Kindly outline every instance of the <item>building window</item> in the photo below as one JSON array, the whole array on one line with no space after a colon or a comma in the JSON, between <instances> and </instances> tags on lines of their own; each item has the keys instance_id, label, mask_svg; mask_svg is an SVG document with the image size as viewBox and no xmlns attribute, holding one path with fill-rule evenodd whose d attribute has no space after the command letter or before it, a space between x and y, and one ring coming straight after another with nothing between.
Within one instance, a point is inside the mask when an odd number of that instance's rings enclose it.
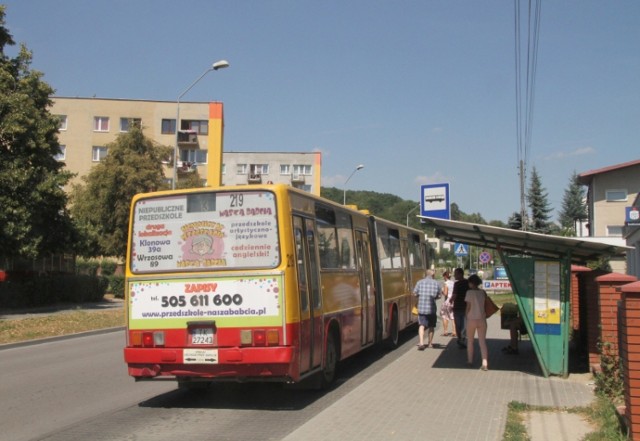
<instances>
[{"instance_id":1,"label":"building window","mask_svg":"<svg viewBox=\"0 0 640 441\"><path fill-rule=\"evenodd\" d=\"M290 175L291 173L291 168L289 164L281 164L280 167L280 175Z\"/></svg>"},{"instance_id":2,"label":"building window","mask_svg":"<svg viewBox=\"0 0 640 441\"><path fill-rule=\"evenodd\" d=\"M107 147L99 146L93 146L92 149L92 161L95 162L99 162L104 159L107 155Z\"/></svg>"},{"instance_id":3,"label":"building window","mask_svg":"<svg viewBox=\"0 0 640 441\"><path fill-rule=\"evenodd\" d=\"M247 173L247 164L238 164L237 167L237 172L235 172L239 175L246 175Z\"/></svg>"},{"instance_id":4,"label":"building window","mask_svg":"<svg viewBox=\"0 0 640 441\"><path fill-rule=\"evenodd\" d=\"M61 152L55 155L54 154L54 159L58 161L64 161L66 158L66 145L60 145L59 147Z\"/></svg>"},{"instance_id":5,"label":"building window","mask_svg":"<svg viewBox=\"0 0 640 441\"><path fill-rule=\"evenodd\" d=\"M623 226L613 225L608 225L607 228L607 236L612 237L622 237L623 231Z\"/></svg>"},{"instance_id":6,"label":"building window","mask_svg":"<svg viewBox=\"0 0 640 441\"><path fill-rule=\"evenodd\" d=\"M66 131L67 129L67 115L56 115L59 120L59 124L58 129L61 131Z\"/></svg>"},{"instance_id":7,"label":"building window","mask_svg":"<svg viewBox=\"0 0 640 441\"><path fill-rule=\"evenodd\" d=\"M139 128L141 128L141 118L120 118L120 131L123 132L128 132L130 128L131 127L135 126Z\"/></svg>"},{"instance_id":8,"label":"building window","mask_svg":"<svg viewBox=\"0 0 640 441\"><path fill-rule=\"evenodd\" d=\"M99 117L94 117L94 131L101 132L108 132L109 130L109 117L105 117L97 116Z\"/></svg>"},{"instance_id":9,"label":"building window","mask_svg":"<svg viewBox=\"0 0 640 441\"><path fill-rule=\"evenodd\" d=\"M265 175L269 173L269 165L267 164L251 164L250 167L250 174L253 175Z\"/></svg>"},{"instance_id":10,"label":"building window","mask_svg":"<svg viewBox=\"0 0 640 441\"><path fill-rule=\"evenodd\" d=\"M188 130L193 131L200 135L208 135L208 120L181 120L180 130Z\"/></svg>"},{"instance_id":11,"label":"building window","mask_svg":"<svg viewBox=\"0 0 640 441\"><path fill-rule=\"evenodd\" d=\"M293 167L293 174L296 175L311 175L312 173L312 166L310 165L306 165L294 164Z\"/></svg>"},{"instance_id":12,"label":"building window","mask_svg":"<svg viewBox=\"0 0 640 441\"><path fill-rule=\"evenodd\" d=\"M627 190L625 189L615 189L611 190L606 190L606 201L609 202L622 202L627 201Z\"/></svg>"},{"instance_id":13,"label":"building window","mask_svg":"<svg viewBox=\"0 0 640 441\"><path fill-rule=\"evenodd\" d=\"M164 134L175 134L176 130L176 120L174 119L162 119L161 126L161 133Z\"/></svg>"},{"instance_id":14,"label":"building window","mask_svg":"<svg viewBox=\"0 0 640 441\"><path fill-rule=\"evenodd\" d=\"M194 163L199 164L207 164L207 156L208 150L202 150L198 149L194 150L182 149L180 152L180 160L184 162Z\"/></svg>"},{"instance_id":15,"label":"building window","mask_svg":"<svg viewBox=\"0 0 640 441\"><path fill-rule=\"evenodd\" d=\"M226 173L226 164L222 164L221 171L222 175L225 175Z\"/></svg>"}]
</instances>

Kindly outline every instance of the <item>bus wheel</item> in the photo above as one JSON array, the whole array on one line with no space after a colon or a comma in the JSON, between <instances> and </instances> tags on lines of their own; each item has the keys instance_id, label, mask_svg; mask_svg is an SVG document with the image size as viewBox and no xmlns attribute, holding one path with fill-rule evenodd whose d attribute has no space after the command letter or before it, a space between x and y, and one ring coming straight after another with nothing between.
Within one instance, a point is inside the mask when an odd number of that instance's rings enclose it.
<instances>
[{"instance_id":1,"label":"bus wheel","mask_svg":"<svg viewBox=\"0 0 640 441\"><path fill-rule=\"evenodd\" d=\"M394 308L392 312L390 325L389 332L389 336L387 340L387 347L391 349L396 349L399 345L399 329L398 314L396 309Z\"/></svg>"},{"instance_id":2,"label":"bus wheel","mask_svg":"<svg viewBox=\"0 0 640 441\"><path fill-rule=\"evenodd\" d=\"M335 379L336 375L338 360L338 354L335 336L332 334L328 337L325 352L325 361L321 376L321 388L324 389L330 386Z\"/></svg>"}]
</instances>

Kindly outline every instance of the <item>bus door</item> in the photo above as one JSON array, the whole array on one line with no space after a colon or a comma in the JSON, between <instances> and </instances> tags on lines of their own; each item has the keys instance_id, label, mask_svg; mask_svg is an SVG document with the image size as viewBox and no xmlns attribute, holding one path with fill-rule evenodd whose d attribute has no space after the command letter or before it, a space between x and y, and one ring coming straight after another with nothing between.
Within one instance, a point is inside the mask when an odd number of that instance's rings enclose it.
<instances>
[{"instance_id":1,"label":"bus door","mask_svg":"<svg viewBox=\"0 0 640 441\"><path fill-rule=\"evenodd\" d=\"M300 307L299 336L300 373L304 373L321 364L322 344L322 316L317 313L320 308L316 305L320 304L318 265L316 257L316 248L315 231L313 227L313 221L294 216L293 220L296 251L299 303Z\"/></svg>"},{"instance_id":2,"label":"bus door","mask_svg":"<svg viewBox=\"0 0 640 441\"><path fill-rule=\"evenodd\" d=\"M375 335L376 314L375 291L371 258L371 254L369 238L367 232L356 231L357 253L357 261L361 296L362 314L361 326L362 346L373 342Z\"/></svg>"}]
</instances>

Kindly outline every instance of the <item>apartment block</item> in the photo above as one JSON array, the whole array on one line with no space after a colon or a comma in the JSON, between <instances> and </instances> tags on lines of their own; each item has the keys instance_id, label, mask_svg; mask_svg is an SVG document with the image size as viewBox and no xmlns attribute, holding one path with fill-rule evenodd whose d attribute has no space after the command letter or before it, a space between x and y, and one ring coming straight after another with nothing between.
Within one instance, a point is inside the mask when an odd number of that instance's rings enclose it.
<instances>
[{"instance_id":1,"label":"apartment block","mask_svg":"<svg viewBox=\"0 0 640 441\"><path fill-rule=\"evenodd\" d=\"M62 152L58 159L64 162L69 170L78 174L78 178L88 173L93 165L98 163L108 155L108 145L116 140L117 136L128 131L133 123L142 127L144 135L157 143L178 150L178 160L174 171L173 164L167 163L165 173L167 182L171 184L175 175L177 179L196 170L206 184L241 185L260 183L283 183L300 188L315 194L320 194L321 156L320 152L227 152L222 150L223 130L215 124L222 124L222 103L196 102L180 102L179 113L177 102L119 99L54 97L51 113L59 116L61 120L59 138ZM219 112L219 121L212 115Z\"/></svg>"}]
</instances>

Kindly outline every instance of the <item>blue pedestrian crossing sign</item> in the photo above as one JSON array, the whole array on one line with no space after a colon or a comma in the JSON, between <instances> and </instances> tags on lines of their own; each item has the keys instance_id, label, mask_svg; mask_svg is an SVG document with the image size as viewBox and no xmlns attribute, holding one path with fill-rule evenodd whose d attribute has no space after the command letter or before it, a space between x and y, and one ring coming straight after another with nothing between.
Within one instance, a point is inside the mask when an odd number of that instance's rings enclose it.
<instances>
[{"instance_id":1,"label":"blue pedestrian crossing sign","mask_svg":"<svg viewBox=\"0 0 640 441\"><path fill-rule=\"evenodd\" d=\"M469 246L465 244L459 243L455 243L454 246L454 252L455 256L461 257L462 256L468 256L469 254Z\"/></svg>"}]
</instances>

